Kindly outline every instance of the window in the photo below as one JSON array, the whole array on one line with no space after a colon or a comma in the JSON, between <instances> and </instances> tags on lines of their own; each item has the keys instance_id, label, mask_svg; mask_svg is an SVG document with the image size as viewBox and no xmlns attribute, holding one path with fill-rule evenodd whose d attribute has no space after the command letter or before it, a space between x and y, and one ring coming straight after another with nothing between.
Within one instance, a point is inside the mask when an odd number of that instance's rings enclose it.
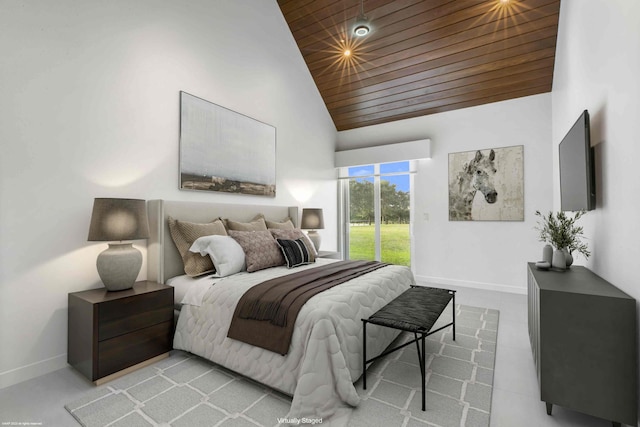
<instances>
[{"instance_id":1,"label":"window","mask_svg":"<svg viewBox=\"0 0 640 427\"><path fill-rule=\"evenodd\" d=\"M409 266L411 265L411 190L412 184L411 161L398 162L343 168L341 194L344 229L343 252L349 260L375 260Z\"/></svg>"}]
</instances>

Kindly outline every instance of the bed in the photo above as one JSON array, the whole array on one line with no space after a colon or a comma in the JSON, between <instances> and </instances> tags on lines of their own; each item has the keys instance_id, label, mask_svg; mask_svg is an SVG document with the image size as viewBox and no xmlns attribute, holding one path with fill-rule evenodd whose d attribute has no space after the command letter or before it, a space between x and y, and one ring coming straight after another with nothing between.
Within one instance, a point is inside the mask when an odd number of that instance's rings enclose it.
<instances>
[{"instance_id":1,"label":"bed","mask_svg":"<svg viewBox=\"0 0 640 427\"><path fill-rule=\"evenodd\" d=\"M316 263L292 269L281 266L249 273L244 272L207 284L205 279L200 279L196 296L181 306L174 338L174 348L188 351L293 397L288 418L322 418L325 423L344 409L359 404L359 397L353 384L362 373L362 318L366 318L414 284L413 274L406 266L388 266L336 286L313 297L302 307L296 321L289 351L283 355L228 338L227 334L236 305L244 292L262 281L303 269L309 269L336 261L319 258ZM167 220L170 216L185 221L208 223L214 217L233 218L238 221L250 221L258 212L275 221L288 216L297 222L298 208L267 205L241 205L153 200L148 202L151 234L148 244L148 278L162 283L181 281L182 295L191 287L188 279L185 285L183 261L170 236ZM374 354L379 353L391 343L398 333L393 329L372 326L367 335L367 348Z\"/></svg>"}]
</instances>

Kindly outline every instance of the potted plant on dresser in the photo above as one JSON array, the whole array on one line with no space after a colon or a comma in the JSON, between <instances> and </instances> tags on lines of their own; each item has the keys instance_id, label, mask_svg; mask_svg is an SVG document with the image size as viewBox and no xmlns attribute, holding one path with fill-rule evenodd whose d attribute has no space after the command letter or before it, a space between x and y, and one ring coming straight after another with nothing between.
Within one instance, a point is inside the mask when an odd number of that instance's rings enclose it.
<instances>
[{"instance_id":1,"label":"potted plant on dresser","mask_svg":"<svg viewBox=\"0 0 640 427\"><path fill-rule=\"evenodd\" d=\"M554 247L554 251L552 261L552 267L559 269L564 269L570 266L573 262L573 252L577 252L583 255L587 260L590 254L587 244L583 242L583 227L575 223L587 212L582 210L577 212L572 216L566 212L549 212L545 216L539 211L534 212L539 218L536 229L539 233L539 240L548 243Z\"/></svg>"}]
</instances>

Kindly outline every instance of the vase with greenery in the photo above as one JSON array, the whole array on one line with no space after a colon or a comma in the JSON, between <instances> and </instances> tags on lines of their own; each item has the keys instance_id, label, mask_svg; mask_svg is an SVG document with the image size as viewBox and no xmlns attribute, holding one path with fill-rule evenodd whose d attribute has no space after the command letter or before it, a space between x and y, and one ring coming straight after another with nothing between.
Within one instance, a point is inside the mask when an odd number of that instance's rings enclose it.
<instances>
[{"instance_id":1,"label":"vase with greenery","mask_svg":"<svg viewBox=\"0 0 640 427\"><path fill-rule=\"evenodd\" d=\"M590 255L590 252L586 243L583 242L583 227L575 224L587 211L582 210L577 212L572 216L565 212L550 212L544 216L539 210L534 213L540 218L535 229L539 232L539 240L550 244L557 250L565 250L571 256L572 252L577 252L583 255L587 260Z\"/></svg>"}]
</instances>

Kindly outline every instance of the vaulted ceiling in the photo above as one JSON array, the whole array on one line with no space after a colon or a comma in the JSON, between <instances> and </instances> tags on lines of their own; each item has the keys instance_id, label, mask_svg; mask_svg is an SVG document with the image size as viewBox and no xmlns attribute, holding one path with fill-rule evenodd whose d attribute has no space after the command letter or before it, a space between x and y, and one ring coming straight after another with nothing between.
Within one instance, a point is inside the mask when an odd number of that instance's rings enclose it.
<instances>
[{"instance_id":1,"label":"vaulted ceiling","mask_svg":"<svg viewBox=\"0 0 640 427\"><path fill-rule=\"evenodd\" d=\"M364 0L361 5L360 0L278 0L279 5L337 129L346 130L551 91L559 13L560 0ZM353 36L353 26L362 6L373 30L364 37Z\"/></svg>"}]
</instances>

